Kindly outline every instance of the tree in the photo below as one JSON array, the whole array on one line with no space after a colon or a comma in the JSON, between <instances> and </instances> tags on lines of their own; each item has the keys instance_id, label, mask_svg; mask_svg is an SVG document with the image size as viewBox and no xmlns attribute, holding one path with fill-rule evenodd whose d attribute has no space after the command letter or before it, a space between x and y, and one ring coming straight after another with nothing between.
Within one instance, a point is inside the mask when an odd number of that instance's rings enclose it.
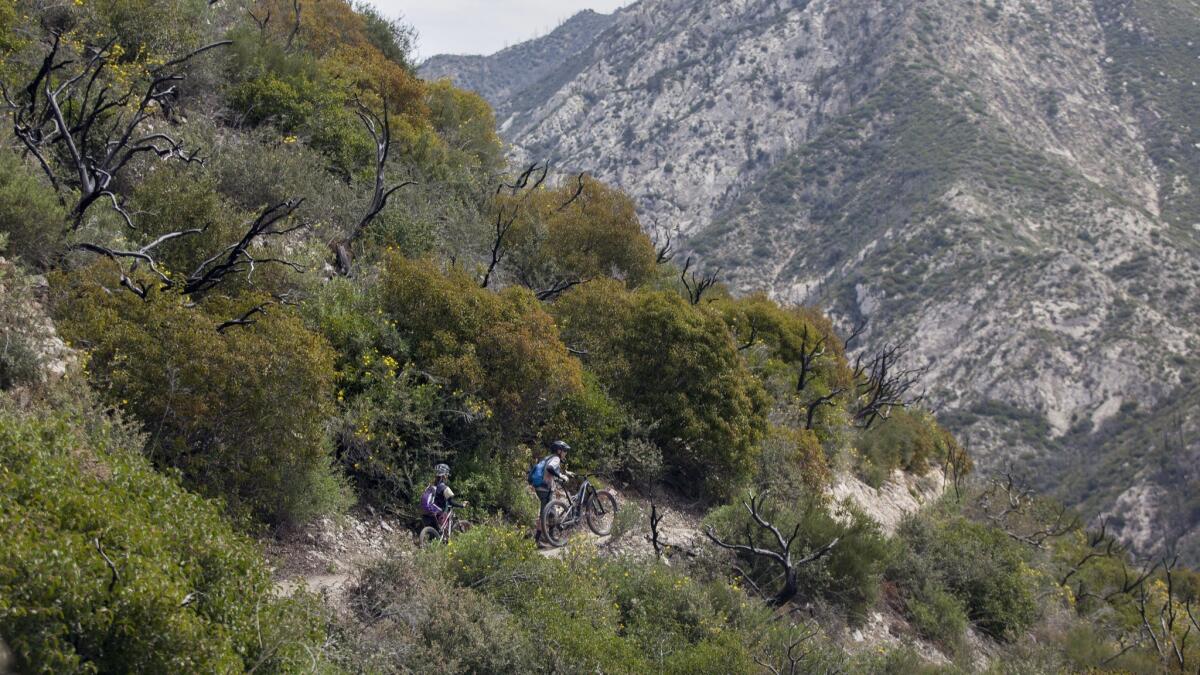
<instances>
[{"instance_id":1,"label":"tree","mask_svg":"<svg viewBox=\"0 0 1200 675\"><path fill-rule=\"evenodd\" d=\"M204 53L232 43L226 40L215 42L149 67L139 64L123 65L124 48L113 39L98 48L74 50L72 37L61 27L50 27L41 62L34 75L16 91L0 84L10 111L15 136L41 167L57 191L73 190L69 214L77 230L90 206L105 198L131 229L136 229L133 220L123 207L114 186L135 159L147 155L186 162L198 161L196 151L187 151L176 135L151 123L157 118L169 120L179 83L183 81L186 64ZM126 77L131 83L122 85Z\"/></svg>"},{"instance_id":2,"label":"tree","mask_svg":"<svg viewBox=\"0 0 1200 675\"><path fill-rule=\"evenodd\" d=\"M650 438L662 448L667 476L681 482L684 490L709 496L727 495L749 473L758 443L766 432L767 395L745 365L721 316L708 308L694 306L668 290L627 292L618 281L602 280L572 289L551 306L568 346L585 355L586 362L616 399L651 424Z\"/></svg>"},{"instance_id":3,"label":"tree","mask_svg":"<svg viewBox=\"0 0 1200 675\"><path fill-rule=\"evenodd\" d=\"M307 330L293 312L281 307L257 317L256 323L235 330L215 331L224 316L238 316L265 299L250 293L231 299L213 296L201 307L192 307L184 294L160 290L140 273L129 283L148 289L144 298L106 291L122 275L98 263L77 273L56 273L52 280L56 298L55 313L59 329L72 343L89 351L91 380L109 404L129 410L148 432L146 453L160 466L178 468L187 484L207 495L224 497L233 508L276 524L294 524L345 506L342 488L330 469L330 449L324 425L333 412L333 354L322 338Z\"/></svg>"},{"instance_id":4,"label":"tree","mask_svg":"<svg viewBox=\"0 0 1200 675\"><path fill-rule=\"evenodd\" d=\"M864 354L860 354L856 361L854 372L856 404L854 420L867 430L880 419L886 420L894 409L907 407L920 401L922 397L911 395L925 374L925 369L904 368L901 364L907 352L901 345L886 345L864 360Z\"/></svg>"},{"instance_id":5,"label":"tree","mask_svg":"<svg viewBox=\"0 0 1200 675\"><path fill-rule=\"evenodd\" d=\"M773 604L782 605L794 598L799 590L798 576L800 568L818 561L827 555L840 541L836 537L798 559L793 557L793 548L800 539L802 523L796 524L790 535L785 536L778 527L763 517L762 506L768 495L767 491L756 497L752 492L743 505L758 529L762 531L768 542L759 547L754 528L747 527L744 543L728 543L720 538L711 526L705 528L704 533L714 544L742 555L766 559L774 563L781 569L783 580L781 588L772 598Z\"/></svg>"},{"instance_id":6,"label":"tree","mask_svg":"<svg viewBox=\"0 0 1200 675\"><path fill-rule=\"evenodd\" d=\"M633 201L623 193L585 175L580 175L554 189L532 191L514 222L506 244L509 250L507 266L515 279L545 299L552 299L571 287L604 277L619 279L632 289L651 279L656 273L654 246L641 228ZM498 208L516 208L515 200L502 196Z\"/></svg>"},{"instance_id":7,"label":"tree","mask_svg":"<svg viewBox=\"0 0 1200 675\"><path fill-rule=\"evenodd\" d=\"M443 273L433 262L409 260L392 251L385 257L383 274L380 280L383 311L397 324L401 336L410 344L412 361L451 390L460 390L484 404L478 415L495 418L494 423L506 438L519 438L532 432L563 397L582 388L580 367L559 338L558 328L531 293L521 288L509 288L497 293L479 287L469 275L455 268Z\"/></svg>"}]
</instances>

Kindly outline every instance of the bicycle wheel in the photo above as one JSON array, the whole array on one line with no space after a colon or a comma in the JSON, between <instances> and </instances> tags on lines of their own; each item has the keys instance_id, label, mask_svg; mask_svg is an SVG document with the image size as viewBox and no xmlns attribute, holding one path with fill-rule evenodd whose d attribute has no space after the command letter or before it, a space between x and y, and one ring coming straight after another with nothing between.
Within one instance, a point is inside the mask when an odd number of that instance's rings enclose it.
<instances>
[{"instance_id":1,"label":"bicycle wheel","mask_svg":"<svg viewBox=\"0 0 1200 675\"><path fill-rule=\"evenodd\" d=\"M471 529L472 525L469 521L456 519L452 526L452 534L456 536L465 533Z\"/></svg>"},{"instance_id":2,"label":"bicycle wheel","mask_svg":"<svg viewBox=\"0 0 1200 675\"><path fill-rule=\"evenodd\" d=\"M545 538L548 542L557 547L565 546L567 540L567 529L564 525L568 519L569 507L565 502L556 500L548 503L542 513L542 531Z\"/></svg>"},{"instance_id":3,"label":"bicycle wheel","mask_svg":"<svg viewBox=\"0 0 1200 675\"><path fill-rule=\"evenodd\" d=\"M421 530L418 536L418 545L423 548L437 542L440 542L440 534L436 528L426 526Z\"/></svg>"},{"instance_id":4,"label":"bicycle wheel","mask_svg":"<svg viewBox=\"0 0 1200 675\"><path fill-rule=\"evenodd\" d=\"M592 532L598 536L607 536L612 530L618 508L617 502L611 493L605 492L597 492L589 502L586 514L587 525Z\"/></svg>"}]
</instances>

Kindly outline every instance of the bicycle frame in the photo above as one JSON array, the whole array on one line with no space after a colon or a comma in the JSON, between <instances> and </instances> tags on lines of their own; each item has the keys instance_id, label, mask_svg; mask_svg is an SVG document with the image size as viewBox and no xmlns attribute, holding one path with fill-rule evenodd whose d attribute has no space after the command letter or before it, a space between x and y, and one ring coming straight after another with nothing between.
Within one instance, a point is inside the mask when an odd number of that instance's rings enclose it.
<instances>
[{"instance_id":1,"label":"bicycle frame","mask_svg":"<svg viewBox=\"0 0 1200 675\"><path fill-rule=\"evenodd\" d=\"M454 523L456 519L454 506L447 504L445 511L445 518L439 524L438 530L439 538L443 543L449 543L453 529Z\"/></svg>"},{"instance_id":2,"label":"bicycle frame","mask_svg":"<svg viewBox=\"0 0 1200 675\"><path fill-rule=\"evenodd\" d=\"M573 497L571 493L564 490L564 493L567 497L568 509L562 525L564 527L570 527L576 525L579 521L582 514L582 506L587 503L588 498L593 496L598 492L590 482L591 474L584 476L580 486Z\"/></svg>"}]
</instances>

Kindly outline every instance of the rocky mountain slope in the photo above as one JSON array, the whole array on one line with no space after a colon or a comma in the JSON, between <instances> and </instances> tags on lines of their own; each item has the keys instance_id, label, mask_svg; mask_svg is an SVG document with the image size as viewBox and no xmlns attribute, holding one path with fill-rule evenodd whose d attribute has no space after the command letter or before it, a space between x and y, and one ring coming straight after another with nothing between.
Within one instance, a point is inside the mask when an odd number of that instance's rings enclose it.
<instances>
[{"instance_id":1,"label":"rocky mountain slope","mask_svg":"<svg viewBox=\"0 0 1200 675\"><path fill-rule=\"evenodd\" d=\"M867 344L906 343L945 419L970 443L985 470L1013 466L1094 515L1138 513L1112 527L1154 554L1179 541L1198 560L1195 508L1158 495L1195 489L1196 436L1185 432L1165 456L1155 428L1195 429L1197 355L1200 331L1200 4L1192 0L740 0L643 0L619 12L602 32L565 32L544 38L564 47L515 88L485 75L511 63L503 52L452 75L492 97L504 132L521 159L544 158L615 183L638 197L647 225L672 232L700 261L739 289L768 288L779 297L828 307L846 320L870 319ZM1170 537L1153 535L1172 522Z\"/></svg>"},{"instance_id":2,"label":"rocky mountain slope","mask_svg":"<svg viewBox=\"0 0 1200 675\"><path fill-rule=\"evenodd\" d=\"M601 14L589 10L578 13L564 22L548 35L512 46L490 56L466 55L435 55L420 65L420 72L423 78L431 80L450 78L458 86L475 91L483 96L495 107L499 108L523 93L526 88L543 80L576 55L578 45L587 45L614 22L616 16Z\"/></svg>"}]
</instances>

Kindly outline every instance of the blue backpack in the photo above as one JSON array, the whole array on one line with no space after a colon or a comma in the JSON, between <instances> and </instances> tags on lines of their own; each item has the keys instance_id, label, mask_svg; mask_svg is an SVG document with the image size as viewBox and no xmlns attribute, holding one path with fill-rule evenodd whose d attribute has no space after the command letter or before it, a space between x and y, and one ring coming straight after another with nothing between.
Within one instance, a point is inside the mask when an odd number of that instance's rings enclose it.
<instances>
[{"instance_id":1,"label":"blue backpack","mask_svg":"<svg viewBox=\"0 0 1200 675\"><path fill-rule=\"evenodd\" d=\"M553 455L549 455L538 462L528 471L527 479L530 485L536 488L543 487L545 483L545 474L546 464Z\"/></svg>"}]
</instances>

